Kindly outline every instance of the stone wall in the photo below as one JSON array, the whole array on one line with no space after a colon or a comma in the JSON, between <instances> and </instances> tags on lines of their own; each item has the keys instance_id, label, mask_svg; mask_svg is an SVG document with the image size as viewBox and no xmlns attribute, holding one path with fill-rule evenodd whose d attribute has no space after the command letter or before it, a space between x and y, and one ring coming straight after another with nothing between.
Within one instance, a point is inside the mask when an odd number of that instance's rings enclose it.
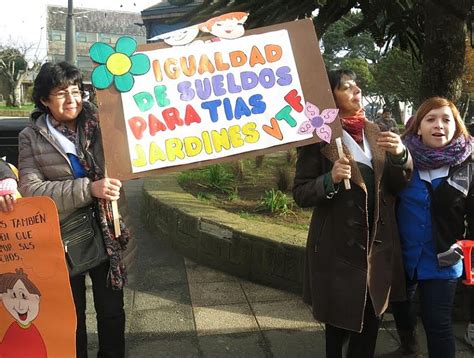
<instances>
[{"instance_id":1,"label":"stone wall","mask_svg":"<svg viewBox=\"0 0 474 358\"><path fill-rule=\"evenodd\" d=\"M307 230L297 230L277 225L242 219L237 215L221 210L198 200L181 189L176 182L177 174L146 178L144 186L143 213L148 229L156 234L161 239L167 240L176 251L197 262L253 281L294 292L300 293L302 286L304 247L306 242Z\"/></svg>"},{"instance_id":2,"label":"stone wall","mask_svg":"<svg viewBox=\"0 0 474 358\"><path fill-rule=\"evenodd\" d=\"M198 200L191 195L183 191L176 181L177 174L145 178L143 196L142 215L149 230L161 239L167 240L176 251L201 264L236 275L255 282L301 294L302 286L304 253L307 231L287 228L283 226L242 219L238 216L216 208ZM469 316L469 296L468 291L474 288L466 286L459 282L456 294L453 316L456 321L465 321Z\"/></svg>"}]
</instances>

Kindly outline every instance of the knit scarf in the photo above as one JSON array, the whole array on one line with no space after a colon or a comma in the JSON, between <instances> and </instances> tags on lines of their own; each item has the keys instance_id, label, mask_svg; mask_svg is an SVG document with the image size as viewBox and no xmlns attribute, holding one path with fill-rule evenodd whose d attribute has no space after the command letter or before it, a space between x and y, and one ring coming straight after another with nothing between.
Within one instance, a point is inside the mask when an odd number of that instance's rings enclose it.
<instances>
[{"instance_id":1,"label":"knit scarf","mask_svg":"<svg viewBox=\"0 0 474 358\"><path fill-rule=\"evenodd\" d=\"M445 146L441 148L435 148L429 147L424 144L419 136L411 134L406 136L404 141L410 152L414 161L414 166L418 169L426 170L439 168L445 166L454 166L460 164L470 156L472 151L472 140L469 136L468 140L462 135L455 139Z\"/></svg>"},{"instance_id":2,"label":"knit scarf","mask_svg":"<svg viewBox=\"0 0 474 358\"><path fill-rule=\"evenodd\" d=\"M99 139L100 135L99 123L95 110L86 101L83 105L83 109L77 119L77 130L74 132L58 121L52 119L52 123L54 127L76 145L79 160L87 173L87 177L94 181L96 181L104 178L103 170L98 166L92 152L95 141ZM110 260L110 265L108 275L108 283L114 289L121 290L125 284L127 279L127 275L125 267L121 259L121 252L126 249L126 246L130 238L130 232L126 227L122 219L120 219L121 235L117 238L115 237L111 202L104 199L94 198L96 207L99 214L99 222L103 233L106 250Z\"/></svg>"},{"instance_id":3,"label":"knit scarf","mask_svg":"<svg viewBox=\"0 0 474 358\"><path fill-rule=\"evenodd\" d=\"M358 143L362 143L363 139L363 130L365 126L365 114L363 109L360 109L355 115L347 117L341 117L341 121L343 129Z\"/></svg>"}]
</instances>

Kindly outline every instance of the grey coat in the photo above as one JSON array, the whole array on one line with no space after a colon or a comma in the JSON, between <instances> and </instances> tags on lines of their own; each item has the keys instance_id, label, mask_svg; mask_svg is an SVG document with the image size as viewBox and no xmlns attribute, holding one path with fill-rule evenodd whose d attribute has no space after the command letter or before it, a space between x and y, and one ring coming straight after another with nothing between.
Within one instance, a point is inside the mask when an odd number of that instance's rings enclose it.
<instances>
[{"instance_id":1,"label":"grey coat","mask_svg":"<svg viewBox=\"0 0 474 358\"><path fill-rule=\"evenodd\" d=\"M305 259L304 300L312 306L314 316L318 321L361 333L367 294L370 295L376 315L381 315L386 309L390 300L403 300L405 296L405 283L403 266L395 213L395 193L402 188L411 172L392 165L387 159L385 153L375 144L380 129L375 125L366 121L365 136L369 143L373 157L372 161L375 181L373 222L371 236L369 232L367 205L367 190L358 166L344 146L345 155L350 158L351 172L351 190L345 190L342 182L337 193L330 199L326 196L323 180L324 174L330 171L334 162L338 159L337 149L334 143L324 145L319 143L304 147L299 150L293 193L295 201L300 207L314 207L309 230Z\"/></svg>"},{"instance_id":2,"label":"grey coat","mask_svg":"<svg viewBox=\"0 0 474 358\"><path fill-rule=\"evenodd\" d=\"M88 177L74 178L72 166L67 155L49 131L46 122L46 115L33 112L28 126L19 133L19 190L22 196L48 196L55 202L61 219L69 215L77 209L93 203L90 187L92 181ZM99 134L92 150L97 165L103 170L105 164L101 139ZM136 244L132 237L123 255L124 264L130 265L136 253ZM128 225L127 205L123 189L118 204L120 214Z\"/></svg>"}]
</instances>

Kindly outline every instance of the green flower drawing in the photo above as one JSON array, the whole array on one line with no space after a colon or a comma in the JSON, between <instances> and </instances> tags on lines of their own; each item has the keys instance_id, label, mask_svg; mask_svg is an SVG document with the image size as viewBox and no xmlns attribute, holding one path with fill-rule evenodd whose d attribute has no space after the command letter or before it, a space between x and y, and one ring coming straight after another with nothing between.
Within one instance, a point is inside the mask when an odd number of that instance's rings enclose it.
<instances>
[{"instance_id":1,"label":"green flower drawing","mask_svg":"<svg viewBox=\"0 0 474 358\"><path fill-rule=\"evenodd\" d=\"M108 88L113 82L118 92L128 92L133 88L134 82L134 75L142 75L148 72L150 68L150 63L149 58L143 53L133 54L137 47L137 43L133 38L124 36L118 39L115 45L115 49L111 46L105 43L98 42L93 44L89 51L90 58L95 62L99 64L93 71L91 76L92 84L98 89L103 89Z\"/></svg>"}]
</instances>

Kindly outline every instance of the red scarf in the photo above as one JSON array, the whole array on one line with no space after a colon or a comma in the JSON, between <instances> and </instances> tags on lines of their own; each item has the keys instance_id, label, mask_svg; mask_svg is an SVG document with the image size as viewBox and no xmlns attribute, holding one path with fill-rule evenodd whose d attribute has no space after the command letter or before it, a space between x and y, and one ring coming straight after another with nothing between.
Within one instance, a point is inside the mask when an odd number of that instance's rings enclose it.
<instances>
[{"instance_id":1,"label":"red scarf","mask_svg":"<svg viewBox=\"0 0 474 358\"><path fill-rule=\"evenodd\" d=\"M346 130L357 143L361 143L363 140L363 136L362 132L365 126L365 114L363 109L361 108L355 115L347 117L341 117L342 126L344 130Z\"/></svg>"}]
</instances>

